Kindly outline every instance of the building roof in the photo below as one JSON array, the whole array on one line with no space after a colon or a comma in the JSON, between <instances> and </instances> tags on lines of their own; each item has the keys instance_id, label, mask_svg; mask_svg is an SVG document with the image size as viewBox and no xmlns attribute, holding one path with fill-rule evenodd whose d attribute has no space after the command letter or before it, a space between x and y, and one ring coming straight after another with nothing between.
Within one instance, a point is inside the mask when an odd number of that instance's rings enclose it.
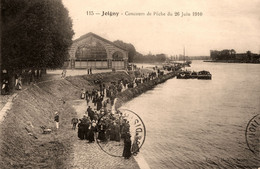
<instances>
[{"instance_id":1,"label":"building roof","mask_svg":"<svg viewBox=\"0 0 260 169\"><path fill-rule=\"evenodd\" d=\"M90 32L86 34L81 36L77 39L72 42L76 42L84 39L90 36L92 36L96 38L101 40L102 41L106 42L122 50L127 51L127 50L123 48L120 46L119 46L112 42L97 35L91 32Z\"/></svg>"}]
</instances>

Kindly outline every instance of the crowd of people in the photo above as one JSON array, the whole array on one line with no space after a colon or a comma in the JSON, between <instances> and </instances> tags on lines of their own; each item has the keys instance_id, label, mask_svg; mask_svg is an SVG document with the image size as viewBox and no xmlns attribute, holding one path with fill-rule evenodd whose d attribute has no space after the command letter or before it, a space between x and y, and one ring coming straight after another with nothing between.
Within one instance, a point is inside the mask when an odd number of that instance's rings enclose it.
<instances>
[{"instance_id":1,"label":"crowd of people","mask_svg":"<svg viewBox=\"0 0 260 169\"><path fill-rule=\"evenodd\" d=\"M131 141L130 126L129 122L126 117L123 116L121 112L117 111L113 112L114 101L118 93L128 88L136 86L140 83L144 83L148 80L155 78L155 75L150 73L145 76L141 76L142 80L139 82L137 78L132 82L130 82L126 79L122 79L117 82L112 82L108 84L103 83L97 79L94 83L98 85L100 89L93 89L90 91L83 89L82 88L80 98L86 100L87 104L87 109L82 119L73 118L71 122L72 124L72 128L76 131L76 124L78 127L78 137L82 140L86 140L90 143L97 142L104 142L113 141L117 142L124 141L124 146L123 155L127 160L132 154L136 155L139 151L139 147L137 143L139 138L140 138L137 133L134 137L133 142ZM89 103L92 102L94 106L93 109ZM131 83L135 84L131 86Z\"/></svg>"},{"instance_id":2,"label":"crowd of people","mask_svg":"<svg viewBox=\"0 0 260 169\"><path fill-rule=\"evenodd\" d=\"M137 143L139 136L135 134L133 144L131 144L130 125L128 120L122 116L122 113L115 111L110 107L109 109L108 105L114 107L114 101L118 93L119 93L129 88L133 88L137 86L142 83L145 83L158 77L163 74L159 70L157 71L149 72L141 74L132 81L130 81L127 79L122 79L116 82L110 82L108 85L99 80L95 80L94 83L100 88L96 89L89 90L81 89L81 99L85 99L87 103L87 109L85 114L82 119L76 120L72 118L73 129L75 130L78 124L78 135L79 139L83 140L87 140L91 143L96 141L101 142L114 141L119 142L124 139L124 149L123 156L128 159L132 154L136 154L139 150ZM94 106L93 110L89 103L92 102Z\"/></svg>"},{"instance_id":3,"label":"crowd of people","mask_svg":"<svg viewBox=\"0 0 260 169\"><path fill-rule=\"evenodd\" d=\"M7 71L5 70L3 70L2 75L3 75L3 79L1 89L1 93L2 95L6 95L10 93L10 88L8 78L8 76L4 74L7 74ZM14 85L16 90L21 90L22 88L22 75L17 73L15 75L15 85Z\"/></svg>"},{"instance_id":4,"label":"crowd of people","mask_svg":"<svg viewBox=\"0 0 260 169\"><path fill-rule=\"evenodd\" d=\"M135 137L135 141L131 142L131 138L129 121L121 115L123 114L121 113L117 113L113 114L110 110L108 113L104 113L102 110L99 114L96 110L95 112L89 105L86 115L84 115L82 119L79 119L78 124L78 135L79 139L84 140L88 140L89 143L98 142L105 142L112 141L119 142L123 140L124 142L124 148L123 155L127 160L132 154L136 155L139 151L139 147L137 143L139 137ZM73 126L74 131L77 121L74 117L72 120Z\"/></svg>"},{"instance_id":5,"label":"crowd of people","mask_svg":"<svg viewBox=\"0 0 260 169\"><path fill-rule=\"evenodd\" d=\"M43 70L37 69L39 70L26 69L19 71L17 71L14 75L14 76L10 76L11 73L9 72L5 69L3 69L0 73L2 74L1 89L1 94L4 95L9 95L12 91L13 89L20 90L22 89L22 84L28 84L35 83L37 78L41 77L42 73ZM14 77L14 79L12 78Z\"/></svg>"}]
</instances>

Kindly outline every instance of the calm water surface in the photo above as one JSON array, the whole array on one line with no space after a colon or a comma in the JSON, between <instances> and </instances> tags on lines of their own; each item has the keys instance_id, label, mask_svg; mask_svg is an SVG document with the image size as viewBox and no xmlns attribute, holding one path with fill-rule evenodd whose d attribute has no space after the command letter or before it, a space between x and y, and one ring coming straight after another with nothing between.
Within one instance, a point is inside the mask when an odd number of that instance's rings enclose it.
<instances>
[{"instance_id":1,"label":"calm water surface","mask_svg":"<svg viewBox=\"0 0 260 169\"><path fill-rule=\"evenodd\" d=\"M252 152L248 150L245 139L245 131L248 121L255 115L260 113L260 65L248 64L207 63L200 61L194 61L189 69L197 71L202 70L207 70L211 72L213 76L212 80L178 79L174 78L162 84L127 103L124 107L128 108L138 113L143 120L146 126L147 132L146 142L142 148L141 152L150 167L155 169L160 168L255 168L260 167L260 161Z\"/></svg>"}]
</instances>

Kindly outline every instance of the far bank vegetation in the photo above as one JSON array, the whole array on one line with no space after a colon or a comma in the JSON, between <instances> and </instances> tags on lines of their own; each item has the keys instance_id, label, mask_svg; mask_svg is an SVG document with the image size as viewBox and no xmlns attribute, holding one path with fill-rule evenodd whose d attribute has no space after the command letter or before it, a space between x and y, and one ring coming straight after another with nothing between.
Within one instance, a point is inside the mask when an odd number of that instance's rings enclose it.
<instances>
[{"instance_id":1,"label":"far bank vegetation","mask_svg":"<svg viewBox=\"0 0 260 169\"><path fill-rule=\"evenodd\" d=\"M260 63L260 55L258 54L253 53L250 51L245 52L247 53L235 53L237 52L233 49L229 50L230 49L225 49L220 51L216 50L211 50L210 52L210 56L212 60L213 61L220 62L243 63Z\"/></svg>"}]
</instances>

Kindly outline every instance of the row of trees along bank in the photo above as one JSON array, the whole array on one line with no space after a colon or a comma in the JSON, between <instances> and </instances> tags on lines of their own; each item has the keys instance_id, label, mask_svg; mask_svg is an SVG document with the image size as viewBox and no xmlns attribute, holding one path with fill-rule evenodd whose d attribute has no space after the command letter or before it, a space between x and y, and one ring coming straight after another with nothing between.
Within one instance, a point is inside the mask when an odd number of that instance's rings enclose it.
<instances>
[{"instance_id":1,"label":"row of trees along bank","mask_svg":"<svg viewBox=\"0 0 260 169\"><path fill-rule=\"evenodd\" d=\"M138 63L153 63L157 62L162 63L168 60L180 61L191 60L208 60L211 58L208 56L194 56L190 57L182 55L176 55L168 57L167 56L166 54L162 53L158 54L154 54L150 53L146 55L140 54L142 53L137 52L133 44L129 43L126 43L120 40L117 40L113 42L113 43L128 51L128 60L131 64L131 62Z\"/></svg>"},{"instance_id":2,"label":"row of trees along bank","mask_svg":"<svg viewBox=\"0 0 260 169\"><path fill-rule=\"evenodd\" d=\"M72 29L72 22L68 14L68 12L60 0L1 0L1 27L2 25L1 33L2 37L1 42L1 74L3 70L7 71L7 79L9 82L9 86L12 87L14 82L14 74L27 70L34 72L36 70L53 69L62 67L64 62L67 58L68 54L68 49L72 42L72 37L74 33ZM4 79L0 79L1 84Z\"/></svg>"},{"instance_id":3,"label":"row of trees along bank","mask_svg":"<svg viewBox=\"0 0 260 169\"><path fill-rule=\"evenodd\" d=\"M135 62L135 63L138 62L152 63L155 62L165 62L167 58L167 56L166 55L162 53L160 54L154 54L156 55L149 53L148 55L144 55L136 51L135 46L130 43L126 43L120 40L117 40L113 42L113 43L128 51L128 60L130 63Z\"/></svg>"},{"instance_id":4,"label":"row of trees along bank","mask_svg":"<svg viewBox=\"0 0 260 169\"><path fill-rule=\"evenodd\" d=\"M250 63L260 63L260 56L259 54L255 54L250 51L248 51L245 53L235 53L237 52L233 49L230 50L226 49L224 50L219 51L215 50L211 50L210 52L210 56L213 61L218 61L233 62Z\"/></svg>"}]
</instances>

